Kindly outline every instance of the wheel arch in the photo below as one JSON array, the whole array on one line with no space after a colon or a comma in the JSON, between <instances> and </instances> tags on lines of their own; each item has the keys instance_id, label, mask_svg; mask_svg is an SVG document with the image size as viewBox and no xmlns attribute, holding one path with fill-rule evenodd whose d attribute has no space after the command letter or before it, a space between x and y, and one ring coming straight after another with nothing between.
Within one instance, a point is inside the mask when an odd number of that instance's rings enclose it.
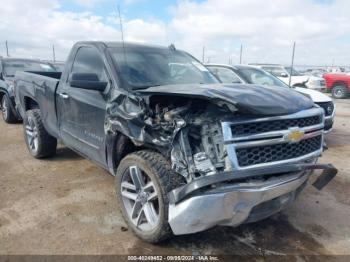
<instances>
[{"instance_id":1,"label":"wheel arch","mask_svg":"<svg viewBox=\"0 0 350 262\"><path fill-rule=\"evenodd\" d=\"M24 111L26 111L34 109L40 109L39 105L36 100L31 97L27 96L26 95L23 99L24 105Z\"/></svg>"},{"instance_id":2,"label":"wheel arch","mask_svg":"<svg viewBox=\"0 0 350 262\"><path fill-rule=\"evenodd\" d=\"M6 95L8 96L8 92L4 89L0 87L0 102L5 94Z\"/></svg>"},{"instance_id":3,"label":"wheel arch","mask_svg":"<svg viewBox=\"0 0 350 262\"><path fill-rule=\"evenodd\" d=\"M127 155L142 149L142 147L137 146L133 143L131 139L124 135L119 132L115 133L106 135L106 147L107 163L110 171L114 176L116 172L116 170L121 160Z\"/></svg>"},{"instance_id":4,"label":"wheel arch","mask_svg":"<svg viewBox=\"0 0 350 262\"><path fill-rule=\"evenodd\" d=\"M151 147L143 145L138 145L131 139L127 136L119 132L115 132L117 133L109 134L107 132L106 139L106 152L107 162L108 168L111 174L115 175L118 167L121 160L129 154L139 151L144 150L151 150L162 155L166 157L164 152L155 147Z\"/></svg>"},{"instance_id":5,"label":"wheel arch","mask_svg":"<svg viewBox=\"0 0 350 262\"><path fill-rule=\"evenodd\" d=\"M345 81L337 80L338 81L334 81L332 85L332 89L333 88L336 86L344 86L348 88L348 86L346 82Z\"/></svg>"}]
</instances>

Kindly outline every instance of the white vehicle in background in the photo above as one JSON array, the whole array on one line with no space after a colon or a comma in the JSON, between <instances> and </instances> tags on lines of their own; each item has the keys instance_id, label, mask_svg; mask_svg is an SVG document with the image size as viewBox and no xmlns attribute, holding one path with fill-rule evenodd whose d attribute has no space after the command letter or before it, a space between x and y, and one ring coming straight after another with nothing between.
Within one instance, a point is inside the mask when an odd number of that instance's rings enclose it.
<instances>
[{"instance_id":1,"label":"white vehicle in background","mask_svg":"<svg viewBox=\"0 0 350 262\"><path fill-rule=\"evenodd\" d=\"M289 85L289 79L291 79L290 85L293 87L300 87L317 90L317 91L326 92L326 87L324 79L321 77L307 75L303 75L293 68L277 64L250 64L260 68L270 73L278 78L286 84Z\"/></svg>"},{"instance_id":2,"label":"white vehicle in background","mask_svg":"<svg viewBox=\"0 0 350 262\"><path fill-rule=\"evenodd\" d=\"M249 84L264 85L280 87L285 88L290 88L289 86L271 74L258 67L253 66L241 65L236 65L234 66L230 65L210 64L205 65L221 82L226 83ZM296 91L300 93L304 94L310 97L313 101L316 104L323 108L325 112L325 125L324 129L326 133L330 132L332 128L334 120L335 110L335 105L330 97L318 91L296 86L291 87Z\"/></svg>"}]
</instances>

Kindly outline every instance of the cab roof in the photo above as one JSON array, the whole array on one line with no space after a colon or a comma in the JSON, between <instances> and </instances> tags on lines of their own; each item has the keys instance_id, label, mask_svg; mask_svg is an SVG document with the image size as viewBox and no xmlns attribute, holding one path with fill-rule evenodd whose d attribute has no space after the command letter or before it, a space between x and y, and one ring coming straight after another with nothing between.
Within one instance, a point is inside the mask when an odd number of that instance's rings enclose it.
<instances>
[{"instance_id":1,"label":"cab roof","mask_svg":"<svg viewBox=\"0 0 350 262\"><path fill-rule=\"evenodd\" d=\"M117 48L130 47L149 48L165 49L169 49L169 47L157 45L140 43L132 42L124 42L124 43L120 41L79 41L81 42L77 42L76 45L90 45L103 47L108 48Z\"/></svg>"}]
</instances>

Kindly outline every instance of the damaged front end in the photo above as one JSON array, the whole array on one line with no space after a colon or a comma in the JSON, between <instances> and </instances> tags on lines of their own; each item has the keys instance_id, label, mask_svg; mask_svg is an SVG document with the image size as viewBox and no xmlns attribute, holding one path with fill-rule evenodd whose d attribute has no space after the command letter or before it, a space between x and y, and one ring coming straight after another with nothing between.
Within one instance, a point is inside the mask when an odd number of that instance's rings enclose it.
<instances>
[{"instance_id":1,"label":"damaged front end","mask_svg":"<svg viewBox=\"0 0 350 262\"><path fill-rule=\"evenodd\" d=\"M169 223L175 235L198 232L217 225L227 225L236 226L242 223L257 221L273 214L292 202L305 185L313 169L322 169L326 171L317 185L321 189L338 171L332 166L315 164L323 149L323 139L324 117L322 110L313 106L307 99L301 96L278 93L283 91L274 91L261 89L257 92L252 86L246 94L248 87L232 88L200 87L190 92L191 87L176 87L168 86L148 89L140 92L142 96L119 95L109 105L107 112L106 132L119 132L131 139L135 145L154 149L160 152L171 162L172 168L186 183L170 192Z\"/></svg>"}]
</instances>

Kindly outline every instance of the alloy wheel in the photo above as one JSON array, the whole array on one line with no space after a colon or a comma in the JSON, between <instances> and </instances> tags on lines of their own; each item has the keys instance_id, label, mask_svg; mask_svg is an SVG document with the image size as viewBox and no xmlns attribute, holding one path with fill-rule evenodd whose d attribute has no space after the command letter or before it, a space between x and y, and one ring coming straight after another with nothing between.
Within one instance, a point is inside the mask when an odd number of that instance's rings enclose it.
<instances>
[{"instance_id":1,"label":"alloy wheel","mask_svg":"<svg viewBox=\"0 0 350 262\"><path fill-rule=\"evenodd\" d=\"M8 115L7 103L5 95L2 100L2 103L1 108L2 114L4 119L7 119Z\"/></svg>"},{"instance_id":2,"label":"alloy wheel","mask_svg":"<svg viewBox=\"0 0 350 262\"><path fill-rule=\"evenodd\" d=\"M38 133L37 128L35 125L34 120L30 117L27 118L27 124L26 122L25 128L28 144L31 151L35 152L38 148Z\"/></svg>"},{"instance_id":3,"label":"alloy wheel","mask_svg":"<svg viewBox=\"0 0 350 262\"><path fill-rule=\"evenodd\" d=\"M150 231L154 229L159 222L159 202L157 190L151 178L143 171L139 167L135 166L130 166L124 173L122 178L121 189L121 193L125 209L131 221L136 227L142 231Z\"/></svg>"}]
</instances>

